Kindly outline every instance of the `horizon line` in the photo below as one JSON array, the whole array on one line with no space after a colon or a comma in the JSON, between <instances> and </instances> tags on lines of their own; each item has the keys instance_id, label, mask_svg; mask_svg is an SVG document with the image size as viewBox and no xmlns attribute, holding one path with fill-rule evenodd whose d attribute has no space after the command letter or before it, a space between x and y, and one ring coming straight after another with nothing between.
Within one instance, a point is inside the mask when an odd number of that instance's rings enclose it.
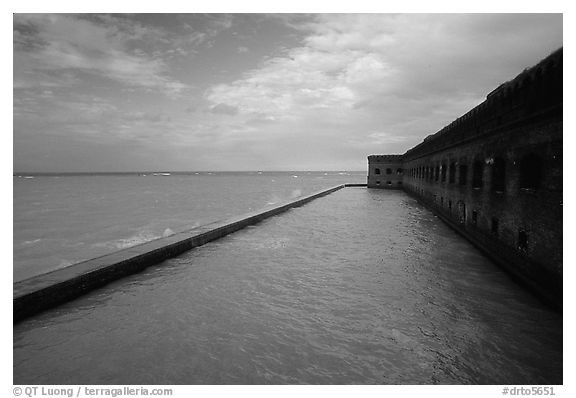
<instances>
[{"instance_id":1,"label":"horizon line","mask_svg":"<svg viewBox=\"0 0 576 398\"><path fill-rule=\"evenodd\" d=\"M268 173L272 172L289 173L316 172L367 172L367 170L356 170L334 169L333 170L325 169L323 170L191 170L187 171L181 170L151 170L129 171L52 171L48 172L42 171L22 171L12 172L13 176L24 175L42 175L65 174L131 174L154 173L219 173Z\"/></svg>"}]
</instances>

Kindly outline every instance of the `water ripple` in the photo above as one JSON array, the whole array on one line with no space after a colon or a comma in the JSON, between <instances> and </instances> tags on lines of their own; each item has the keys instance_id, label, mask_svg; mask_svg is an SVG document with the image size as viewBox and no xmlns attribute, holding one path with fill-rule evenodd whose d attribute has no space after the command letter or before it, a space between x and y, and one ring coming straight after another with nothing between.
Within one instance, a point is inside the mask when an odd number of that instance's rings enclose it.
<instances>
[{"instance_id":1,"label":"water ripple","mask_svg":"<svg viewBox=\"0 0 576 398\"><path fill-rule=\"evenodd\" d=\"M422 207L402 193L355 189L346 189L197 249L141 273L124 279L63 306L17 325L14 329L14 382L18 384L128 384L286 384L381 384L553 384L562 383L562 319L508 279L504 273Z\"/></svg>"}]
</instances>

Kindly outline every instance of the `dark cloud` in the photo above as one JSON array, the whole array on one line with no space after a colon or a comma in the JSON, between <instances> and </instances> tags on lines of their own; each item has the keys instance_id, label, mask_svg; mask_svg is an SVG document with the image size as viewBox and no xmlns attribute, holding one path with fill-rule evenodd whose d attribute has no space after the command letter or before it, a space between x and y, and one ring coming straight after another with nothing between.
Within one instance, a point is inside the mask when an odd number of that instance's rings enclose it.
<instances>
[{"instance_id":1,"label":"dark cloud","mask_svg":"<svg viewBox=\"0 0 576 398\"><path fill-rule=\"evenodd\" d=\"M14 23L14 167L42 168L42 159L51 159L45 167L73 170L89 167L100 170L114 164L130 169L145 168L148 158L163 169L217 169L223 156L240 169L282 168L365 169L366 155L379 152L402 153L482 101L486 94L562 45L562 14L408 14L208 15L192 14L170 15L54 15L15 14ZM87 164L81 162L84 153L95 154ZM133 148L126 152L108 148Z\"/></svg>"}]
</instances>

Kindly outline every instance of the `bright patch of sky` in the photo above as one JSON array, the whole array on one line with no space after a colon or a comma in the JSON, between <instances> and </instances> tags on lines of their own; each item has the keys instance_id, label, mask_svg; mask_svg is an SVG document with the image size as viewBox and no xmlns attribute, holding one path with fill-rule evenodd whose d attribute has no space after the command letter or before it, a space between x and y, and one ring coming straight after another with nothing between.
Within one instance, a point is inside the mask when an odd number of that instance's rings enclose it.
<instances>
[{"instance_id":1,"label":"bright patch of sky","mask_svg":"<svg viewBox=\"0 0 576 398\"><path fill-rule=\"evenodd\" d=\"M404 152L478 104L490 91L562 46L562 14L552 14L232 14L54 15L14 14L14 171L37 171L242 170L365 170L367 154Z\"/></svg>"}]
</instances>

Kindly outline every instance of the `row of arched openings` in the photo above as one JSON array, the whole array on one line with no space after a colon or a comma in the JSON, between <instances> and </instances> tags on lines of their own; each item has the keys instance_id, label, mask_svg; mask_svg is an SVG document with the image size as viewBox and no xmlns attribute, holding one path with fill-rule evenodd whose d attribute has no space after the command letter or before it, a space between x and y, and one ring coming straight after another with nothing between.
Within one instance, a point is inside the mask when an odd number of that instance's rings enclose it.
<instances>
[{"instance_id":1,"label":"row of arched openings","mask_svg":"<svg viewBox=\"0 0 576 398\"><path fill-rule=\"evenodd\" d=\"M457 168L456 162L443 162L434 166L421 166L412 168L407 172L410 177L432 182L447 182L450 184L468 185L468 165L460 163ZM507 164L505 159L501 157L496 157L486 161L479 159L475 160L472 164L471 187L477 189L484 188L485 167L489 166L491 175L491 190L495 192L504 192L509 181L509 177L507 174ZM519 187L522 189L528 189L535 190L540 188L543 176L543 163L541 158L538 154L530 153L519 159Z\"/></svg>"},{"instance_id":2,"label":"row of arched openings","mask_svg":"<svg viewBox=\"0 0 576 398\"><path fill-rule=\"evenodd\" d=\"M385 172L386 172L387 175L389 175L393 173L393 169L391 168L386 168ZM374 171L375 174L380 175L381 173L381 169L379 168L375 168ZM396 174L401 175L403 172L402 168L397 168L396 170Z\"/></svg>"}]
</instances>

